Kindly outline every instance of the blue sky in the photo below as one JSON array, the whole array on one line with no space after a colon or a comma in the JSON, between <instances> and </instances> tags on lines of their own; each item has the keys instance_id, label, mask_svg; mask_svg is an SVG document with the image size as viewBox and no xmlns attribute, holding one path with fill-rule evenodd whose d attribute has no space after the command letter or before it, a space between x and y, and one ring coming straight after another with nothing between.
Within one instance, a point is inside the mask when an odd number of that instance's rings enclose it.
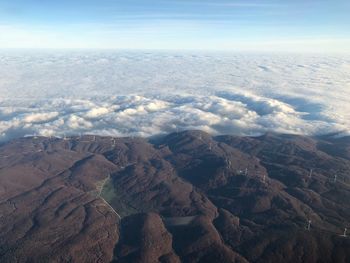
<instances>
[{"instance_id":1,"label":"blue sky","mask_svg":"<svg viewBox=\"0 0 350 263\"><path fill-rule=\"evenodd\" d=\"M253 0L99 0L0 0L0 48L103 48L112 49L116 48L131 49L202 49L225 50L278 51L333 52L350 52L350 0L269 0L265 1Z\"/></svg>"}]
</instances>

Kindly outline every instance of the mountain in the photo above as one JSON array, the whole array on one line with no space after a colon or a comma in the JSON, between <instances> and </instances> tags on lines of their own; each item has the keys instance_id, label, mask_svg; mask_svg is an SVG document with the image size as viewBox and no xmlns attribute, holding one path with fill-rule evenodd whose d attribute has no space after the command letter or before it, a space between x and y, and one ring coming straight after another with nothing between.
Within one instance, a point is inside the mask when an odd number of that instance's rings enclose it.
<instances>
[{"instance_id":1,"label":"mountain","mask_svg":"<svg viewBox=\"0 0 350 263\"><path fill-rule=\"evenodd\" d=\"M87 136L63 138L27 137L5 143L0 146L0 262L220 262L350 262L350 239L344 231L350 225L350 138L333 136L308 137L270 133L257 137L219 136L215 137L200 131L186 131L152 139Z\"/></svg>"}]
</instances>

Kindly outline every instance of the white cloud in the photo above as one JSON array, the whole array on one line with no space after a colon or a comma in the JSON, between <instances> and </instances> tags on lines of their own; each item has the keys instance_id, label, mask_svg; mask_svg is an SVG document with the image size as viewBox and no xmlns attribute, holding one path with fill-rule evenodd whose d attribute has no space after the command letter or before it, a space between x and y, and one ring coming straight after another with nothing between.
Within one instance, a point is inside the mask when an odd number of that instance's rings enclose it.
<instances>
[{"instance_id":1,"label":"white cloud","mask_svg":"<svg viewBox=\"0 0 350 263\"><path fill-rule=\"evenodd\" d=\"M88 111L86 115L87 118L97 118L102 116L108 114L110 110L108 108L104 107L100 107L98 108L94 108Z\"/></svg>"},{"instance_id":2,"label":"white cloud","mask_svg":"<svg viewBox=\"0 0 350 263\"><path fill-rule=\"evenodd\" d=\"M341 131L348 135L350 127L350 57L283 56L188 53L177 54L171 53L93 52L67 53L59 52L54 54L44 53L24 53L0 54L0 141L34 133L46 136L83 133L120 136L133 135L147 136L187 129L200 129L216 134L236 134L249 135L260 134L270 130L289 133L314 134Z\"/></svg>"},{"instance_id":3,"label":"white cloud","mask_svg":"<svg viewBox=\"0 0 350 263\"><path fill-rule=\"evenodd\" d=\"M48 122L51 120L52 120L58 116L60 114L57 112L48 112L46 113L33 113L35 114L30 113L23 118L25 119L23 119L25 123L41 123Z\"/></svg>"}]
</instances>

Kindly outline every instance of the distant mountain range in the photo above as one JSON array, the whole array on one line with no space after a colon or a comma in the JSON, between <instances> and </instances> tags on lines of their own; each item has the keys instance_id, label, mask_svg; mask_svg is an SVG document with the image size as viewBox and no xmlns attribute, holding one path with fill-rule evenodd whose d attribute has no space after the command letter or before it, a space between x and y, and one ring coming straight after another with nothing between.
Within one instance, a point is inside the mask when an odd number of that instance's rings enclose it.
<instances>
[{"instance_id":1,"label":"distant mountain range","mask_svg":"<svg viewBox=\"0 0 350 263\"><path fill-rule=\"evenodd\" d=\"M135 138L120 138L89 136L61 138L30 137L13 140L0 146L0 262L163 262L338 262L350 262L350 229L350 191L350 137L321 136L309 137L269 133L259 137L213 136L200 131L185 131L151 139Z\"/></svg>"}]
</instances>

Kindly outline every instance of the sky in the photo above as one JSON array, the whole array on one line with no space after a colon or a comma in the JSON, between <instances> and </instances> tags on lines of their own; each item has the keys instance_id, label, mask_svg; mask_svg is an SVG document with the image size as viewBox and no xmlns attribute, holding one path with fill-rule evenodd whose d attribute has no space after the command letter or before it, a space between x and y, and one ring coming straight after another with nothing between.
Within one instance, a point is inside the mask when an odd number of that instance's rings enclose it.
<instances>
[{"instance_id":1,"label":"sky","mask_svg":"<svg viewBox=\"0 0 350 263\"><path fill-rule=\"evenodd\" d=\"M102 49L156 49L227 50L272 51L350 53L350 0L268 0L264 1L250 0L126 0L0 0L0 48L44 48L61 49L65 48Z\"/></svg>"}]
</instances>

